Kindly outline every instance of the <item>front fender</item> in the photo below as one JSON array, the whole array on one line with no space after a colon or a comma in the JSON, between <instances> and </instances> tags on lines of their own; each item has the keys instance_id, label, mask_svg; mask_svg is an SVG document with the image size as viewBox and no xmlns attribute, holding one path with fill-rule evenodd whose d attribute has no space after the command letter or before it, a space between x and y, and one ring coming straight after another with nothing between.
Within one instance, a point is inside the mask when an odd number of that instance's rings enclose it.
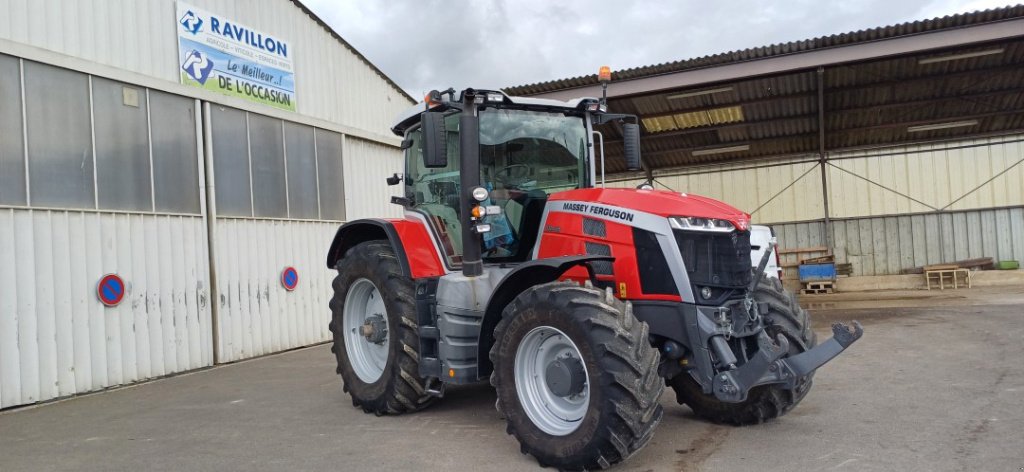
<instances>
[{"instance_id":1,"label":"front fender","mask_svg":"<svg viewBox=\"0 0 1024 472\"><path fill-rule=\"evenodd\" d=\"M348 222L339 228L328 251L326 263L329 268L334 269L337 263L351 247L366 241L378 240L389 241L405 276L412 278L435 277L445 274L445 270L429 232L422 221L409 218L391 220L379 219L364 219Z\"/></svg>"}]
</instances>

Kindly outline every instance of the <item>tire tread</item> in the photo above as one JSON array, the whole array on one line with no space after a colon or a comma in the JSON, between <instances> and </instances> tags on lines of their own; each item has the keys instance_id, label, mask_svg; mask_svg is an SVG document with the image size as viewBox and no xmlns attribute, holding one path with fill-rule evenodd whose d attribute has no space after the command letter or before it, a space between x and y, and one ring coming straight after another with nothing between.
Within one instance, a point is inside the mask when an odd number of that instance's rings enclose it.
<instances>
[{"instance_id":1,"label":"tire tread","mask_svg":"<svg viewBox=\"0 0 1024 472\"><path fill-rule=\"evenodd\" d=\"M403 274L390 244L383 241L369 241L354 245L336 265L338 273L332 283L334 294L329 304L332 311L332 320L329 327L333 335L332 349L338 362L337 373L343 377L345 391L351 395L354 406L376 415L409 413L420 410L430 405L435 398L427 394L423 379L419 378L418 330L415 317L414 289L412 280ZM392 363L392 370L384 372L387 384L382 394L373 398L364 397L351 385L361 381L353 375L346 375L344 335L341 331L344 302L348 287L342 285L349 276L348 271L361 267L371 267L375 278L384 282L378 289L389 311L396 310L399 319L399 323L388 323L393 335L398 337L399 348L392 351L396 356Z\"/></svg>"},{"instance_id":2,"label":"tire tread","mask_svg":"<svg viewBox=\"0 0 1024 472\"><path fill-rule=\"evenodd\" d=\"M490 352L490 358L496 367L489 381L499 392L496 408L505 412L522 407L516 402L503 403L500 391L504 388L514 388L514 380L502 378L498 365L510 359L501 359L499 352L502 338L516 314L539 303L548 303L561 308L565 316L569 316L591 333L589 340L601 370L591 380L591 388L601 388L606 403L598 408L602 416L597 429L584 449L570 457L558 457L547 454L532 441L537 439L519 428L509 419L507 431L519 440L523 452L534 456L540 464L566 470L591 470L608 468L623 461L648 444L664 412L658 400L663 389L657 370L660 354L649 344L647 325L636 320L629 304L616 299L611 292L564 282L554 282L530 288L508 305L495 331L497 342ZM603 343L593 343L593 339L601 339ZM506 387L505 381L513 384Z\"/></svg>"}]
</instances>

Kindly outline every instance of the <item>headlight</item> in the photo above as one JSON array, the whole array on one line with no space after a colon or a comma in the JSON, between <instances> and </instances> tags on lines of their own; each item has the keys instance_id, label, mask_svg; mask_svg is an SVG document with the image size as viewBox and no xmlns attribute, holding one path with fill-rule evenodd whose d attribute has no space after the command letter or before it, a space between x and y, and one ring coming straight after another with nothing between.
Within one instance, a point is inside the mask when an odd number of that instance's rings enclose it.
<instances>
[{"instance_id":1,"label":"headlight","mask_svg":"<svg viewBox=\"0 0 1024 472\"><path fill-rule=\"evenodd\" d=\"M479 202L485 201L488 197L488 192L485 188L481 187L476 187L471 190L471 194L473 198Z\"/></svg>"},{"instance_id":2,"label":"headlight","mask_svg":"<svg viewBox=\"0 0 1024 472\"><path fill-rule=\"evenodd\" d=\"M695 231L720 232L730 232L735 230L735 226L730 222L726 220L712 218L692 217L669 217L671 227L675 229Z\"/></svg>"}]
</instances>

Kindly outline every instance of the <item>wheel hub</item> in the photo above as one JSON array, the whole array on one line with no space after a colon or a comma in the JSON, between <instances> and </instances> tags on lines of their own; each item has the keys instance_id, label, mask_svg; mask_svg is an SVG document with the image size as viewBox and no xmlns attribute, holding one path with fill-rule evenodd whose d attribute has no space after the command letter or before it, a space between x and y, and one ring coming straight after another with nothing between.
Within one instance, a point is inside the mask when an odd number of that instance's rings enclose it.
<instances>
[{"instance_id":1,"label":"wheel hub","mask_svg":"<svg viewBox=\"0 0 1024 472\"><path fill-rule=\"evenodd\" d=\"M586 415L589 407L590 394L589 387L590 381L580 350L568 335L556 328L549 326L537 326L526 333L520 341L515 354L514 371L516 390L520 405L533 424L545 433L555 436L565 436L576 430Z\"/></svg>"},{"instance_id":2,"label":"wheel hub","mask_svg":"<svg viewBox=\"0 0 1024 472\"><path fill-rule=\"evenodd\" d=\"M381 344L387 337L388 332L386 323L382 315L378 314L375 314L368 317L360 327L359 332L368 342L375 344Z\"/></svg>"},{"instance_id":3,"label":"wheel hub","mask_svg":"<svg viewBox=\"0 0 1024 472\"><path fill-rule=\"evenodd\" d=\"M545 377L548 387L552 393L560 397L570 397L580 394L583 390L586 380L586 372L581 361L567 354L566 356L549 363L546 369Z\"/></svg>"},{"instance_id":4,"label":"wheel hub","mask_svg":"<svg viewBox=\"0 0 1024 472\"><path fill-rule=\"evenodd\" d=\"M381 294L373 282L365 278L359 278L351 283L345 301L342 317L345 348L351 368L362 382L369 383L376 382L382 375L387 364L389 352L388 338L387 309Z\"/></svg>"}]
</instances>

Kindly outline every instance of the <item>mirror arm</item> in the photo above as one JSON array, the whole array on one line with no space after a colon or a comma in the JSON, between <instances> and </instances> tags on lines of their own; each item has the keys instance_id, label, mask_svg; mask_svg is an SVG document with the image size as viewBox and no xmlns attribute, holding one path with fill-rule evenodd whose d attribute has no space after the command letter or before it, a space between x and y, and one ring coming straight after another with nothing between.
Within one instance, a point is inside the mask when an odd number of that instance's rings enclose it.
<instances>
[{"instance_id":1,"label":"mirror arm","mask_svg":"<svg viewBox=\"0 0 1024 472\"><path fill-rule=\"evenodd\" d=\"M620 120L632 120L634 123L639 124L639 120L636 115L624 114L603 113L599 114L594 114L594 122L599 125L608 123L613 121Z\"/></svg>"}]
</instances>

